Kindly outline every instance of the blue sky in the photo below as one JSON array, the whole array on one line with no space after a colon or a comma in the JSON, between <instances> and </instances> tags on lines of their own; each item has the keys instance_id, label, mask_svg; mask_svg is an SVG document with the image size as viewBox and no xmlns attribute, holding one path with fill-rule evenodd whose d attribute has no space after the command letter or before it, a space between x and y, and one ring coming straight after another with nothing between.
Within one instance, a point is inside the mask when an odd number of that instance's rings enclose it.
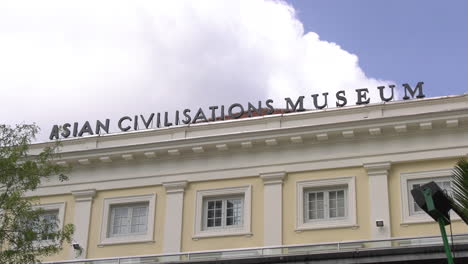
<instances>
[{"instance_id":1,"label":"blue sky","mask_svg":"<svg viewBox=\"0 0 468 264\"><path fill-rule=\"evenodd\" d=\"M429 0L398 0L386 1L364 0L354 1L332 0L287 0L296 10L298 17L303 24L306 31L312 31L318 33L323 40L335 42L344 49L359 56L359 64L366 74L371 77L393 80L398 83L424 81L425 93L430 97L468 93L467 77L468 73L468 1L460 0L437 1Z\"/></svg>"}]
</instances>

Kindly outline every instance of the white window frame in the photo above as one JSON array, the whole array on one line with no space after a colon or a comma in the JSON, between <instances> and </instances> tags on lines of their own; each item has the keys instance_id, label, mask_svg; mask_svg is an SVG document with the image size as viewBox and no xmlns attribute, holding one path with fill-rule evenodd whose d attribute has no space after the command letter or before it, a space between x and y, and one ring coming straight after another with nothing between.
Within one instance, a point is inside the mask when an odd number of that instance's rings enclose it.
<instances>
[{"instance_id":1,"label":"white window frame","mask_svg":"<svg viewBox=\"0 0 468 264\"><path fill-rule=\"evenodd\" d=\"M202 221L203 225L202 230L206 231L207 230L213 230L235 228L242 228L243 224L244 212L243 213L244 203L244 196L234 195L236 196L224 196L208 197L203 200L203 212ZM227 226L226 222L227 218L225 214L225 213L227 209L227 200L233 200L235 199L240 199L242 202L242 209L241 224L237 225ZM212 201L216 201L221 199L222 203L222 207L221 226L209 227L207 226L208 210L208 202Z\"/></svg>"},{"instance_id":2,"label":"white window frame","mask_svg":"<svg viewBox=\"0 0 468 264\"><path fill-rule=\"evenodd\" d=\"M196 196L195 221L193 239L197 239L205 237L225 236L234 235L251 235L251 185L246 186L204 190L197 191ZM208 199L217 198L221 199L243 197L243 216L242 225L238 226L222 228L206 228L204 221L205 217L204 202Z\"/></svg>"},{"instance_id":3,"label":"white window frame","mask_svg":"<svg viewBox=\"0 0 468 264\"><path fill-rule=\"evenodd\" d=\"M405 225L406 224L420 223L435 222L430 216L425 213L418 213L414 214L411 209L410 202L412 202L412 197L410 197L410 187L408 183L421 180L422 183L425 180L429 181L446 178L451 180L452 169L443 169L439 170L425 171L402 173L400 175L401 209L401 224ZM460 220L459 216L451 212L450 216L452 220Z\"/></svg>"},{"instance_id":4,"label":"white window frame","mask_svg":"<svg viewBox=\"0 0 468 264\"><path fill-rule=\"evenodd\" d=\"M324 179L314 180L298 181L296 184L296 231L330 228L357 227L356 206L355 177L341 177L343 178ZM310 190L325 191L337 190L338 189L345 189L345 217L305 220L304 214L305 214L304 194Z\"/></svg>"},{"instance_id":5,"label":"white window frame","mask_svg":"<svg viewBox=\"0 0 468 264\"><path fill-rule=\"evenodd\" d=\"M57 216L57 230L63 230L65 212L66 202L62 202L60 203L41 204L35 205L34 204L33 209L40 209L45 213L52 211L58 211ZM54 241L50 240L38 240L37 243L51 243Z\"/></svg>"},{"instance_id":6,"label":"white window frame","mask_svg":"<svg viewBox=\"0 0 468 264\"><path fill-rule=\"evenodd\" d=\"M156 198L156 194L148 194L146 195L131 196L121 197L117 197L105 198L103 202L103 208L101 228L101 233L99 246L111 244L137 243L140 242L154 242L155 209ZM142 203L148 203L147 225L147 229L146 233L140 234L130 234L126 235L110 236L111 213L111 209L113 206L124 205L140 204Z\"/></svg>"}]
</instances>

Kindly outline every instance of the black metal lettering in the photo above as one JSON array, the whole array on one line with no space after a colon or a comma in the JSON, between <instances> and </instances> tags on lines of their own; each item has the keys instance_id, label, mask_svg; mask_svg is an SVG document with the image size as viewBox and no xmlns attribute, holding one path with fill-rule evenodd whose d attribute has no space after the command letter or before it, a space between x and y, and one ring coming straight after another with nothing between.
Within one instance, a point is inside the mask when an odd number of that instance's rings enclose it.
<instances>
[{"instance_id":1,"label":"black metal lettering","mask_svg":"<svg viewBox=\"0 0 468 264\"><path fill-rule=\"evenodd\" d=\"M52 140L55 138L55 139L59 139L59 129L58 125L54 125L52 129L50 134L49 139Z\"/></svg>"},{"instance_id":2,"label":"black metal lettering","mask_svg":"<svg viewBox=\"0 0 468 264\"><path fill-rule=\"evenodd\" d=\"M218 106L210 106L209 108L211 111L211 121L216 121L216 111L214 110L218 109Z\"/></svg>"},{"instance_id":3,"label":"black metal lettering","mask_svg":"<svg viewBox=\"0 0 468 264\"><path fill-rule=\"evenodd\" d=\"M425 96L423 93L423 87L424 82L418 82L414 90L411 88L409 84L403 84L405 95L402 99L407 100L411 98L407 95L408 92L413 99L417 91L418 93L419 94L415 97L418 98L424 98Z\"/></svg>"},{"instance_id":4,"label":"black metal lettering","mask_svg":"<svg viewBox=\"0 0 468 264\"><path fill-rule=\"evenodd\" d=\"M370 98L367 98L367 96L368 92L369 92L367 88L364 88L360 89L356 89L357 95L357 100L356 104L358 105L367 104L370 102ZM364 98L364 102L363 100Z\"/></svg>"},{"instance_id":5,"label":"black metal lettering","mask_svg":"<svg viewBox=\"0 0 468 264\"><path fill-rule=\"evenodd\" d=\"M384 93L385 86L381 86L377 87L379 89L380 93L380 97L382 101L387 102L391 101L393 99L394 95L394 89L395 85L389 85L389 87L391 90L391 96L389 98L385 98Z\"/></svg>"},{"instance_id":6,"label":"black metal lettering","mask_svg":"<svg viewBox=\"0 0 468 264\"><path fill-rule=\"evenodd\" d=\"M88 133L89 135L93 135L93 132L91 127L88 121L86 121L84 125L82 127L79 133L78 134L79 137L83 136L84 133Z\"/></svg>"},{"instance_id":7,"label":"black metal lettering","mask_svg":"<svg viewBox=\"0 0 468 264\"><path fill-rule=\"evenodd\" d=\"M236 104L232 104L228 109L228 113L230 117L236 119L240 117L244 114L244 109L242 105L238 103L234 103ZM233 111L232 111L235 107L239 107L240 108L240 112L233 114Z\"/></svg>"},{"instance_id":8,"label":"black metal lettering","mask_svg":"<svg viewBox=\"0 0 468 264\"><path fill-rule=\"evenodd\" d=\"M269 99L266 101L266 105L269 110L267 112L268 115L271 114L275 112L275 110L272 104L273 102L273 100L272 99Z\"/></svg>"},{"instance_id":9,"label":"black metal lettering","mask_svg":"<svg viewBox=\"0 0 468 264\"><path fill-rule=\"evenodd\" d=\"M169 123L168 116L168 112L165 112L164 119L164 125L165 127L169 127L173 125L170 121Z\"/></svg>"},{"instance_id":10,"label":"black metal lettering","mask_svg":"<svg viewBox=\"0 0 468 264\"><path fill-rule=\"evenodd\" d=\"M70 136L71 132L69 128L71 127L71 124L67 123L66 122L63 126L63 131L61 132L61 136L65 138L68 138Z\"/></svg>"},{"instance_id":11,"label":"black metal lettering","mask_svg":"<svg viewBox=\"0 0 468 264\"><path fill-rule=\"evenodd\" d=\"M123 127L122 126L123 121L128 120L131 122L132 120L130 117L126 116L125 116L121 118L120 119L118 122L118 126L120 130L124 132L130 130L131 128L131 126Z\"/></svg>"},{"instance_id":12,"label":"black metal lettering","mask_svg":"<svg viewBox=\"0 0 468 264\"><path fill-rule=\"evenodd\" d=\"M106 119L105 124L105 126L101 121L97 120L96 125L96 134L100 134L102 128L106 133L109 133L110 121L109 119Z\"/></svg>"},{"instance_id":13,"label":"black metal lettering","mask_svg":"<svg viewBox=\"0 0 468 264\"><path fill-rule=\"evenodd\" d=\"M191 117L188 113L192 111L189 109L185 109L183 112L184 117L185 115L185 120L183 120L181 121L185 124L189 124L191 121Z\"/></svg>"},{"instance_id":14,"label":"black metal lettering","mask_svg":"<svg viewBox=\"0 0 468 264\"><path fill-rule=\"evenodd\" d=\"M342 107L346 105L347 103L347 98L345 96L345 92L343 89L342 91L338 91L336 94L337 101L336 104L337 107Z\"/></svg>"},{"instance_id":15,"label":"black metal lettering","mask_svg":"<svg viewBox=\"0 0 468 264\"><path fill-rule=\"evenodd\" d=\"M304 96L300 96L297 100L295 104L294 105L291 99L292 98L285 98L286 104L286 112L298 112L305 111L305 109L303 106L303 101L305 97ZM298 107L299 105L299 109Z\"/></svg>"},{"instance_id":16,"label":"black metal lettering","mask_svg":"<svg viewBox=\"0 0 468 264\"><path fill-rule=\"evenodd\" d=\"M203 111L200 107L196 114L192 122L193 123L198 123L196 122L200 119L202 119L203 122L208 122L207 118L206 117L206 116Z\"/></svg>"},{"instance_id":17,"label":"black metal lettering","mask_svg":"<svg viewBox=\"0 0 468 264\"><path fill-rule=\"evenodd\" d=\"M322 109L328 106L327 98L328 94L327 92L322 94L325 98L324 104L322 105L318 105L318 96L319 96L318 94L314 94L312 95L313 99L313 102L316 109Z\"/></svg>"},{"instance_id":18,"label":"black metal lettering","mask_svg":"<svg viewBox=\"0 0 468 264\"><path fill-rule=\"evenodd\" d=\"M149 128L153 121L154 115L154 113L152 113L148 119L149 120L145 120L144 116L142 115L140 115L140 117L145 126L146 130L147 129Z\"/></svg>"}]
</instances>

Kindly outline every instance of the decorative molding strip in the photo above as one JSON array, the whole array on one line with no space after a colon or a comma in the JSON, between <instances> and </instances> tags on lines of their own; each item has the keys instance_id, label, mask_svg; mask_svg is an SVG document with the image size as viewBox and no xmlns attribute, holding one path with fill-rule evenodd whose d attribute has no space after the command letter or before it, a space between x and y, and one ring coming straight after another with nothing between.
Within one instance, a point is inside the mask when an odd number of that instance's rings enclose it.
<instances>
[{"instance_id":1,"label":"decorative molding strip","mask_svg":"<svg viewBox=\"0 0 468 264\"><path fill-rule=\"evenodd\" d=\"M407 132L407 125L396 125L398 126L394 126L395 131L398 133L403 133Z\"/></svg>"},{"instance_id":2,"label":"decorative molding strip","mask_svg":"<svg viewBox=\"0 0 468 264\"><path fill-rule=\"evenodd\" d=\"M156 153L154 151L152 152L144 152L145 157L150 158L155 158L156 157Z\"/></svg>"},{"instance_id":3,"label":"decorative molding strip","mask_svg":"<svg viewBox=\"0 0 468 264\"><path fill-rule=\"evenodd\" d=\"M391 166L391 162L381 162L377 163L371 163L363 164L363 167L367 170L368 176L375 176L384 174L387 175L389 170Z\"/></svg>"},{"instance_id":4,"label":"decorative molding strip","mask_svg":"<svg viewBox=\"0 0 468 264\"><path fill-rule=\"evenodd\" d=\"M347 130L349 131L344 131L342 132L342 136L345 138L354 138L355 134L354 136L354 131L352 130Z\"/></svg>"},{"instance_id":5,"label":"decorative molding strip","mask_svg":"<svg viewBox=\"0 0 468 264\"><path fill-rule=\"evenodd\" d=\"M378 136L382 134L381 129L382 128L370 128L369 130L369 134L373 135L374 136Z\"/></svg>"},{"instance_id":6,"label":"decorative molding strip","mask_svg":"<svg viewBox=\"0 0 468 264\"><path fill-rule=\"evenodd\" d=\"M186 181L178 181L174 182L169 182L163 183L164 188L166 189L166 193L177 193L184 192L185 187L186 187L188 182Z\"/></svg>"},{"instance_id":7,"label":"decorative molding strip","mask_svg":"<svg viewBox=\"0 0 468 264\"><path fill-rule=\"evenodd\" d=\"M67 161L57 161L56 164L60 166L67 166Z\"/></svg>"},{"instance_id":8,"label":"decorative molding strip","mask_svg":"<svg viewBox=\"0 0 468 264\"><path fill-rule=\"evenodd\" d=\"M241 142L241 147L245 149L252 148L252 146L253 146L251 141L247 141L245 142Z\"/></svg>"},{"instance_id":9,"label":"decorative molding strip","mask_svg":"<svg viewBox=\"0 0 468 264\"><path fill-rule=\"evenodd\" d=\"M301 136L294 136L290 138L290 141L293 143L303 143L303 140Z\"/></svg>"},{"instance_id":10,"label":"decorative molding strip","mask_svg":"<svg viewBox=\"0 0 468 264\"><path fill-rule=\"evenodd\" d=\"M90 160L88 159L80 159L79 158L78 163L82 165L87 165L91 164Z\"/></svg>"},{"instance_id":11,"label":"decorative molding strip","mask_svg":"<svg viewBox=\"0 0 468 264\"><path fill-rule=\"evenodd\" d=\"M278 143L276 139L266 139L265 142L265 144L269 146L273 146L278 145Z\"/></svg>"},{"instance_id":12,"label":"decorative molding strip","mask_svg":"<svg viewBox=\"0 0 468 264\"><path fill-rule=\"evenodd\" d=\"M96 190L94 189L89 189L91 190L86 190L72 191L72 194L77 202L87 201L91 201L95 195L96 194Z\"/></svg>"},{"instance_id":13,"label":"decorative molding strip","mask_svg":"<svg viewBox=\"0 0 468 264\"><path fill-rule=\"evenodd\" d=\"M179 156L180 154L180 153L179 149L170 149L169 151L168 149L168 154L172 156Z\"/></svg>"},{"instance_id":14,"label":"decorative molding strip","mask_svg":"<svg viewBox=\"0 0 468 264\"><path fill-rule=\"evenodd\" d=\"M100 157L99 160L104 163L111 163L112 161L112 159L108 156L103 156L105 157Z\"/></svg>"},{"instance_id":15,"label":"decorative molding strip","mask_svg":"<svg viewBox=\"0 0 468 264\"><path fill-rule=\"evenodd\" d=\"M320 133L322 134L317 134L316 137L318 141L323 141L328 140L328 134L326 133Z\"/></svg>"},{"instance_id":16,"label":"decorative molding strip","mask_svg":"<svg viewBox=\"0 0 468 264\"><path fill-rule=\"evenodd\" d=\"M447 128L457 128L459 126L459 122L458 119L454 119L456 120L447 120L446 123Z\"/></svg>"},{"instance_id":17,"label":"decorative molding strip","mask_svg":"<svg viewBox=\"0 0 468 264\"><path fill-rule=\"evenodd\" d=\"M122 157L124 160L130 161L134 159L133 155L131 154L123 154Z\"/></svg>"},{"instance_id":18,"label":"decorative molding strip","mask_svg":"<svg viewBox=\"0 0 468 264\"><path fill-rule=\"evenodd\" d=\"M432 122L423 122L425 123L420 123L419 125L420 129L425 130L431 130L432 128Z\"/></svg>"},{"instance_id":19,"label":"decorative molding strip","mask_svg":"<svg viewBox=\"0 0 468 264\"><path fill-rule=\"evenodd\" d=\"M229 149L227 145L228 144L220 144L216 145L216 148L220 151L227 151Z\"/></svg>"},{"instance_id":20,"label":"decorative molding strip","mask_svg":"<svg viewBox=\"0 0 468 264\"><path fill-rule=\"evenodd\" d=\"M262 178L264 185L273 184L282 184L284 179L286 178L287 173L283 171L281 172L275 172L265 173L261 173L260 176Z\"/></svg>"},{"instance_id":21,"label":"decorative molding strip","mask_svg":"<svg viewBox=\"0 0 468 264\"><path fill-rule=\"evenodd\" d=\"M197 146L199 147L193 147L192 150L194 153L203 153L205 151L203 147L201 146Z\"/></svg>"}]
</instances>

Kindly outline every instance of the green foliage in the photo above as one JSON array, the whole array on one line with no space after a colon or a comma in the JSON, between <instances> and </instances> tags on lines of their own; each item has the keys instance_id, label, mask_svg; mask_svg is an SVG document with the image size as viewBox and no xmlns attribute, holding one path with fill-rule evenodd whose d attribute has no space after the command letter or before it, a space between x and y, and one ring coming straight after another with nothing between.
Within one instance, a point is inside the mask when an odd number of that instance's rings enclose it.
<instances>
[{"instance_id":1,"label":"green foliage","mask_svg":"<svg viewBox=\"0 0 468 264\"><path fill-rule=\"evenodd\" d=\"M452 173L453 181L452 193L455 204L458 208L458 212L461 212L465 218L468 218L468 162L464 159L460 159L457 163Z\"/></svg>"},{"instance_id":2,"label":"green foliage","mask_svg":"<svg viewBox=\"0 0 468 264\"><path fill-rule=\"evenodd\" d=\"M36 154L30 154L29 147L39 128L35 125L18 125L14 127L6 125L0 125L0 248L0 264L23 264L39 262L38 258L55 254L61 250L64 242L70 243L73 232L73 225L65 225L60 231L57 224L43 218L44 211L33 207L37 203L37 199L25 196L26 192L34 191L44 179L53 176L58 176L61 181L66 180L65 174L70 168L58 165L53 162L57 152L58 144L46 148Z\"/></svg>"}]
</instances>

